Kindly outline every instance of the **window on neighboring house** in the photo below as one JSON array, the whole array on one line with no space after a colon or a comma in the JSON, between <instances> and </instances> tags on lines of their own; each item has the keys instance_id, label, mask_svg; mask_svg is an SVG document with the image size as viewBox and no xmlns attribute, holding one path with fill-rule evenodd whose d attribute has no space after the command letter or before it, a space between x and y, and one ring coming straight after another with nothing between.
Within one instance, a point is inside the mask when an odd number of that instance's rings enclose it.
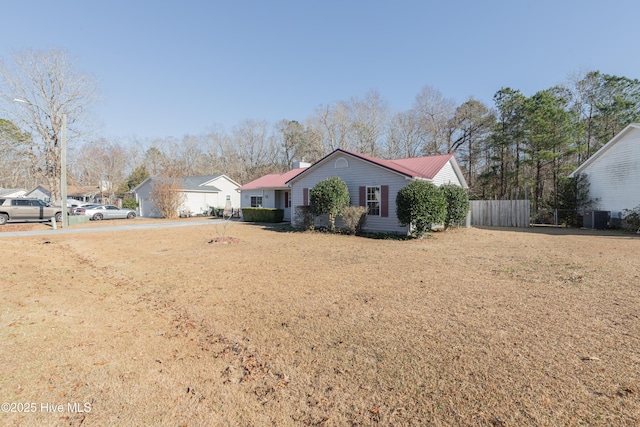
<instances>
[{"instance_id":1,"label":"window on neighboring house","mask_svg":"<svg viewBox=\"0 0 640 427\"><path fill-rule=\"evenodd\" d=\"M380 204L381 194L380 187L367 187L367 201L368 215L376 216L380 216Z\"/></svg>"},{"instance_id":2,"label":"window on neighboring house","mask_svg":"<svg viewBox=\"0 0 640 427\"><path fill-rule=\"evenodd\" d=\"M262 197L260 196L251 196L251 207L262 207Z\"/></svg>"}]
</instances>

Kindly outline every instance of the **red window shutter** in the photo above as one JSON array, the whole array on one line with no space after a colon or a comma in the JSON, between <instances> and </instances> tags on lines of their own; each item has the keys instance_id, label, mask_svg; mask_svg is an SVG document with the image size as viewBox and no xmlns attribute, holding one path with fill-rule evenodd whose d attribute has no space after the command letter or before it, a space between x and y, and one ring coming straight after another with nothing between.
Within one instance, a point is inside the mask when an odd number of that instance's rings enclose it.
<instances>
[{"instance_id":1,"label":"red window shutter","mask_svg":"<svg viewBox=\"0 0 640 427\"><path fill-rule=\"evenodd\" d=\"M366 200L366 187L364 186L360 186L359 189L359 206L367 207Z\"/></svg>"},{"instance_id":2,"label":"red window shutter","mask_svg":"<svg viewBox=\"0 0 640 427\"><path fill-rule=\"evenodd\" d=\"M388 209L389 187L388 185L385 185L381 186L381 217L388 217L389 215Z\"/></svg>"},{"instance_id":3,"label":"red window shutter","mask_svg":"<svg viewBox=\"0 0 640 427\"><path fill-rule=\"evenodd\" d=\"M303 204L304 206L308 206L309 204L309 192L308 188L303 188Z\"/></svg>"}]
</instances>

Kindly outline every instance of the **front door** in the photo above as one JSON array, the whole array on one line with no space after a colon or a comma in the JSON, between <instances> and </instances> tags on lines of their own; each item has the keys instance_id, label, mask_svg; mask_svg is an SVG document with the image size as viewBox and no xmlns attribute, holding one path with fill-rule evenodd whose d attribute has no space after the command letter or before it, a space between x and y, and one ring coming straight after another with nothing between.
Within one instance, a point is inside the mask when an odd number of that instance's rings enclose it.
<instances>
[{"instance_id":1,"label":"front door","mask_svg":"<svg viewBox=\"0 0 640 427\"><path fill-rule=\"evenodd\" d=\"M290 196L290 192L288 191L282 191L284 200L283 206L284 204L284 218L282 218L286 221L290 221L291 219L291 210L290 203L291 205Z\"/></svg>"}]
</instances>

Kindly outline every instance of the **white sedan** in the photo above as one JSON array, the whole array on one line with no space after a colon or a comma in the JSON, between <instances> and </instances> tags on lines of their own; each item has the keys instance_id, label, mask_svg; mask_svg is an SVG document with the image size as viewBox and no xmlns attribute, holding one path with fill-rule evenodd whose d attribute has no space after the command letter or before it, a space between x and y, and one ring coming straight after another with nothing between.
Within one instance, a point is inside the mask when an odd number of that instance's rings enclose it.
<instances>
[{"instance_id":1,"label":"white sedan","mask_svg":"<svg viewBox=\"0 0 640 427\"><path fill-rule=\"evenodd\" d=\"M86 215L92 220L115 219L122 219L124 218L131 219L136 217L136 213L134 210L123 208L119 208L113 205L100 205L87 208L86 209L81 207L76 210L76 215Z\"/></svg>"}]
</instances>

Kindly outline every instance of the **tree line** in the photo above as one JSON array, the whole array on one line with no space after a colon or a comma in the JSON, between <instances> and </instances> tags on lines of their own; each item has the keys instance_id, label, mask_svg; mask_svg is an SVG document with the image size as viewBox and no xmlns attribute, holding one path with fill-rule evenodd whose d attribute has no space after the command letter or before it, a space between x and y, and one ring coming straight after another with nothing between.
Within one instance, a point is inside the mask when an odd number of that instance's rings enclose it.
<instances>
[{"instance_id":1,"label":"tree line","mask_svg":"<svg viewBox=\"0 0 640 427\"><path fill-rule=\"evenodd\" d=\"M108 182L111 196L121 195L148 176L174 177L196 175L224 174L243 184L265 174L286 171L298 160L314 162L338 148L387 159L454 153L465 175L471 199L530 198L535 210L557 207L567 184L566 175L590 156L628 124L640 121L640 80L591 71L568 78L565 84L541 90L528 97L516 88L501 87L494 95L492 106L471 98L459 105L431 86L424 86L406 111L393 111L377 91L371 90L362 96L320 105L305 119L285 119L273 124L262 120L247 119L228 130L219 128L200 135L187 135L181 138L170 137L151 141L116 141L90 136L82 120L85 109L96 101L97 87L87 76L77 73L65 52L25 52L16 58L12 67L0 62L0 143L0 187L33 187L43 181L54 186L59 182L59 135L61 114L65 109L71 119L70 128L68 179L71 184L92 185ZM27 103L8 102L22 96Z\"/></svg>"}]
</instances>

